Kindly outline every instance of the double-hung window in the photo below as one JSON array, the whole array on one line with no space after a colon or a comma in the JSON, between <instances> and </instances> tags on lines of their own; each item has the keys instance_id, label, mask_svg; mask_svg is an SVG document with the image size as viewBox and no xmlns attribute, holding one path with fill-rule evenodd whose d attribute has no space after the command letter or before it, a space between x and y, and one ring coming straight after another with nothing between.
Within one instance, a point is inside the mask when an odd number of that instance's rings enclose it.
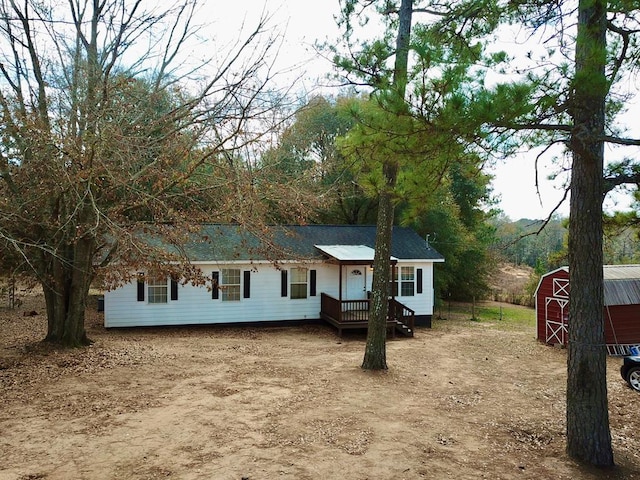
<instances>
[{"instance_id":1,"label":"double-hung window","mask_svg":"<svg viewBox=\"0 0 640 480\"><path fill-rule=\"evenodd\" d=\"M148 282L148 303L158 304L167 303L168 295L167 278L151 278Z\"/></svg>"},{"instance_id":2,"label":"double-hung window","mask_svg":"<svg viewBox=\"0 0 640 480\"><path fill-rule=\"evenodd\" d=\"M241 286L240 273L240 269L221 269L220 284L222 295L222 301L239 301L240 299Z\"/></svg>"},{"instance_id":3,"label":"double-hung window","mask_svg":"<svg viewBox=\"0 0 640 480\"><path fill-rule=\"evenodd\" d=\"M415 296L415 276L414 267L410 266L401 266L400 269L400 296Z\"/></svg>"},{"instance_id":4,"label":"double-hung window","mask_svg":"<svg viewBox=\"0 0 640 480\"><path fill-rule=\"evenodd\" d=\"M290 299L302 299L307 298L307 291L308 293L307 284L308 286L307 274L308 268L297 267L299 268L291 268L291 288Z\"/></svg>"},{"instance_id":5,"label":"double-hung window","mask_svg":"<svg viewBox=\"0 0 640 480\"><path fill-rule=\"evenodd\" d=\"M171 277L169 284L166 278L158 277L149 277L149 281L145 281L145 275L142 273L138 273L137 278L137 302L145 302L145 295L149 304L167 304L169 300L173 302L178 300L178 292L179 288L178 281Z\"/></svg>"},{"instance_id":6,"label":"double-hung window","mask_svg":"<svg viewBox=\"0 0 640 480\"><path fill-rule=\"evenodd\" d=\"M391 266L390 293L391 296L415 296L415 270L413 266Z\"/></svg>"}]
</instances>

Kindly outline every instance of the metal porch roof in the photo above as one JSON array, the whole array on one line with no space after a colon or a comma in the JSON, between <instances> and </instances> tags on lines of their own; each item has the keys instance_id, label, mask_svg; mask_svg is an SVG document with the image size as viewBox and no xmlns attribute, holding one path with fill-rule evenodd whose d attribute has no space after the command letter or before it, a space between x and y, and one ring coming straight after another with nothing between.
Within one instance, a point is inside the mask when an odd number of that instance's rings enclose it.
<instances>
[{"instance_id":1,"label":"metal porch roof","mask_svg":"<svg viewBox=\"0 0 640 480\"><path fill-rule=\"evenodd\" d=\"M341 262L373 262L375 253L373 248L363 245L313 245L318 249L330 257ZM391 256L390 261L397 261L397 257Z\"/></svg>"}]
</instances>

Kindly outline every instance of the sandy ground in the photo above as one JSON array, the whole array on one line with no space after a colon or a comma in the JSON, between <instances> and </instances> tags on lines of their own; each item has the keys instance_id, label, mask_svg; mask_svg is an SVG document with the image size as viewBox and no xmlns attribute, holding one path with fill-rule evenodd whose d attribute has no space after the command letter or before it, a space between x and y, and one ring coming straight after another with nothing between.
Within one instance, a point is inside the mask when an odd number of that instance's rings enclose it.
<instances>
[{"instance_id":1,"label":"sandy ground","mask_svg":"<svg viewBox=\"0 0 640 480\"><path fill-rule=\"evenodd\" d=\"M389 371L373 373L359 369L364 349L364 335L352 334L341 339L329 326L274 328L194 328L104 330L96 310L88 312L87 327L94 346L69 352L46 349L36 343L45 333L42 299L35 295L13 311L0 311L0 480L67 479L442 479L640 479L640 396L625 386L618 372L620 360L610 359L608 367L611 424L618 467L612 470L583 469L566 457L564 429L565 351L536 343L533 326L509 327L503 322L473 322L461 319L435 320L433 329L420 329L414 338L389 340L387 350ZM22 316L33 309L38 315Z\"/></svg>"}]
</instances>

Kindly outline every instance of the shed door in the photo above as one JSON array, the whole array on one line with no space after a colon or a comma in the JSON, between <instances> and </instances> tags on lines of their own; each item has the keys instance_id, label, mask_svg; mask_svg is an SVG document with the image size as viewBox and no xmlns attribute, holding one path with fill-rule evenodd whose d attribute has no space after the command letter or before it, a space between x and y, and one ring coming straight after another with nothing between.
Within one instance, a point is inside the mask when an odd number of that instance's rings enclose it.
<instances>
[{"instance_id":1,"label":"shed door","mask_svg":"<svg viewBox=\"0 0 640 480\"><path fill-rule=\"evenodd\" d=\"M363 300L367 298L366 293L366 268L362 266L345 266L347 280L346 284L347 288L346 295L346 300Z\"/></svg>"},{"instance_id":2,"label":"shed door","mask_svg":"<svg viewBox=\"0 0 640 480\"><path fill-rule=\"evenodd\" d=\"M568 298L547 297L545 300L545 342L548 344L556 344L567 345L567 327L568 305Z\"/></svg>"}]
</instances>

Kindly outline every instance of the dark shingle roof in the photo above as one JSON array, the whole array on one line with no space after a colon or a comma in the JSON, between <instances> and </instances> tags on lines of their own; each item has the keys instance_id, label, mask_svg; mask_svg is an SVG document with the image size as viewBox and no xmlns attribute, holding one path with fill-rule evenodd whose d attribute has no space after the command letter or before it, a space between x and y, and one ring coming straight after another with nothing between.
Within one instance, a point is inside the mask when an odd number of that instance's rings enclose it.
<instances>
[{"instance_id":1,"label":"dark shingle roof","mask_svg":"<svg viewBox=\"0 0 640 480\"><path fill-rule=\"evenodd\" d=\"M240 226L232 225L204 225L202 229L202 233L194 237L194 241L183 246L184 251L191 261L268 260L323 259L323 254L313 245L364 245L375 249L375 239L376 227L367 225L309 225L275 226L269 227L260 234L252 233ZM399 259L425 259L443 261L443 256L434 249L412 229L404 227L394 227L393 231L391 255Z\"/></svg>"}]
</instances>

